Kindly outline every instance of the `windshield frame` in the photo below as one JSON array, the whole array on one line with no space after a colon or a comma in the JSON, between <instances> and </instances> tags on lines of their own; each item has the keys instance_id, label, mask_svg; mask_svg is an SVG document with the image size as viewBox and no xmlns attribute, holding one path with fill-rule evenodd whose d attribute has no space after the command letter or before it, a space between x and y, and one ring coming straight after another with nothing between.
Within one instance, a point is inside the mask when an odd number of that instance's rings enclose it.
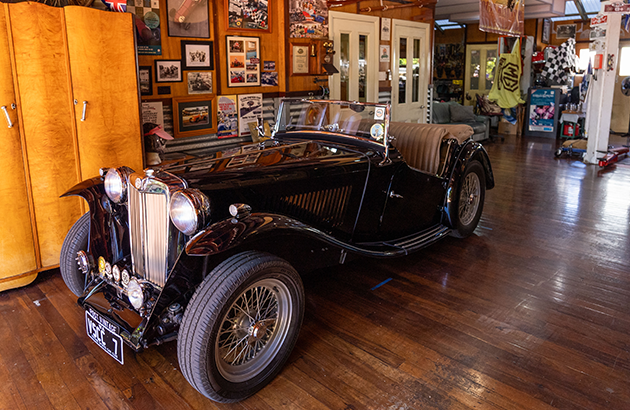
<instances>
[{"instance_id":1,"label":"windshield frame","mask_svg":"<svg viewBox=\"0 0 630 410\"><path fill-rule=\"evenodd\" d=\"M356 142L367 143L374 146L375 148L384 153L384 163L389 162L389 130L391 110L391 105L389 101L386 103L375 103L351 101L329 100L298 98L283 98L281 101L272 133L270 138L275 139L276 134L304 134L308 135L317 134L330 134L341 137L349 141ZM360 106L371 107L380 107L385 108L385 115L383 121L383 135L381 141L371 138L356 135L346 134L337 130L305 129L286 130L280 131L280 127L282 116L285 111L285 103L297 103L324 104L328 109L328 105Z\"/></svg>"}]
</instances>

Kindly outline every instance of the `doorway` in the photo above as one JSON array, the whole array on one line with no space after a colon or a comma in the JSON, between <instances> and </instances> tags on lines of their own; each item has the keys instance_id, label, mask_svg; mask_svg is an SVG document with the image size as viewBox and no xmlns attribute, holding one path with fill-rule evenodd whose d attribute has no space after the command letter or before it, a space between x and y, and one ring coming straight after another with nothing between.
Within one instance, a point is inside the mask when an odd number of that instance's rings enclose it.
<instances>
[{"instance_id":1,"label":"doorway","mask_svg":"<svg viewBox=\"0 0 630 410\"><path fill-rule=\"evenodd\" d=\"M330 33L331 38L334 42L335 53L334 58L335 64L339 69L339 73L333 75L330 85L332 99L348 101L377 102L378 96L378 76L379 64L378 49L379 21L378 17L330 11L329 15Z\"/></svg>"},{"instance_id":2,"label":"doorway","mask_svg":"<svg viewBox=\"0 0 630 410\"><path fill-rule=\"evenodd\" d=\"M465 80L464 95L464 105L474 105L476 102L475 94L488 94L492 88L497 60L497 43L492 44L474 44L466 46Z\"/></svg>"},{"instance_id":3,"label":"doorway","mask_svg":"<svg viewBox=\"0 0 630 410\"><path fill-rule=\"evenodd\" d=\"M429 24L395 19L392 22L392 55L391 60L392 82L392 120L400 122L415 122L426 123L427 92L431 65L431 54L428 42L430 38Z\"/></svg>"}]
</instances>

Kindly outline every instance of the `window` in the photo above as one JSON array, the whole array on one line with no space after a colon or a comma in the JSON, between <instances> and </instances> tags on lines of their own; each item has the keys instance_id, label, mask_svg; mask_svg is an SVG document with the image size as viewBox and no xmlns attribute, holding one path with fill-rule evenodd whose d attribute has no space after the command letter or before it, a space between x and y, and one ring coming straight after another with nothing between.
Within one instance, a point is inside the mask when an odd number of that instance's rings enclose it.
<instances>
[{"instance_id":1,"label":"window","mask_svg":"<svg viewBox=\"0 0 630 410\"><path fill-rule=\"evenodd\" d=\"M630 47L626 46L621 49L619 65L619 76L630 76Z\"/></svg>"}]
</instances>

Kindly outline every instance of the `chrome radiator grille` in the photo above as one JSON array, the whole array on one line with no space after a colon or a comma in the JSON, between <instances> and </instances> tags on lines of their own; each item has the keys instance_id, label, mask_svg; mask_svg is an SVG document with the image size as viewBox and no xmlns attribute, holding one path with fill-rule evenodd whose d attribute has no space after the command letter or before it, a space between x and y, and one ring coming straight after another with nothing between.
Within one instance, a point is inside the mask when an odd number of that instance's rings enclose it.
<instances>
[{"instance_id":1,"label":"chrome radiator grille","mask_svg":"<svg viewBox=\"0 0 630 410\"><path fill-rule=\"evenodd\" d=\"M134 268L136 274L161 287L165 285L168 269L169 225L168 202L168 191L158 190L148 190L140 191L129 183L128 194L128 209L132 260Z\"/></svg>"}]
</instances>

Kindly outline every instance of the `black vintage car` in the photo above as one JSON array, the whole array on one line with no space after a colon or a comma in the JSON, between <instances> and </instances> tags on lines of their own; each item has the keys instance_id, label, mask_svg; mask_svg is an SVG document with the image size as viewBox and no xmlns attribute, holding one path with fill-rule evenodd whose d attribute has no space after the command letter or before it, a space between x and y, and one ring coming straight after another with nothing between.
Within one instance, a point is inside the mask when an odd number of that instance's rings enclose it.
<instances>
[{"instance_id":1,"label":"black vintage car","mask_svg":"<svg viewBox=\"0 0 630 410\"><path fill-rule=\"evenodd\" d=\"M225 402L241 400L262 388L280 371L295 345L303 317L305 296L299 272L347 262L352 257L392 257L405 255L451 234L462 238L474 232L482 213L485 191L495 185L489 159L483 147L469 138L472 132L454 135L441 126L389 122L390 105L292 99L282 102L271 138L258 143L250 143L205 157L175 161L160 168L135 171L125 167L101 169L101 176L79 183L64 195L81 195L89 204L90 211L74 224L63 245L60 264L63 278L86 312L87 332L96 343L122 364L124 344L137 351L176 339L181 372L197 390L213 400Z\"/></svg>"}]
</instances>

